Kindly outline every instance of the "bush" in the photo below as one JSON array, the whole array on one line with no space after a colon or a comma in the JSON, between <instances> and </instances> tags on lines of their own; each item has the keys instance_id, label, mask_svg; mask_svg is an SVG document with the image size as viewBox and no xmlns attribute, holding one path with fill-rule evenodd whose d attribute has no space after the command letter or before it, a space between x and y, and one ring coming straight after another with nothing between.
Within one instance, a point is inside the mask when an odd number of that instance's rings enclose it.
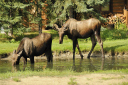
<instances>
[{"instance_id":1,"label":"bush","mask_svg":"<svg viewBox=\"0 0 128 85\"><path fill-rule=\"evenodd\" d=\"M16 42L15 39L11 39L10 41L11 43L15 43Z\"/></svg>"},{"instance_id":2,"label":"bush","mask_svg":"<svg viewBox=\"0 0 128 85\"><path fill-rule=\"evenodd\" d=\"M107 29L103 28L103 30L101 32L101 38L104 40L113 40L120 39L124 39L128 38L128 32L127 28L125 24L120 24L118 27L118 29L115 28L115 29L110 30L106 28Z\"/></svg>"}]
</instances>

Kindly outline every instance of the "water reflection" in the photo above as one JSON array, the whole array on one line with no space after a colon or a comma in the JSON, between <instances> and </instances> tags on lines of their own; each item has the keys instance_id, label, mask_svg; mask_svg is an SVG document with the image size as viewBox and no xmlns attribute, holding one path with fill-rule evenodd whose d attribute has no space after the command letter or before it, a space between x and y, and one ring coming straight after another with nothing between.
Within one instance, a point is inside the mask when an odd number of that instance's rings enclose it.
<instances>
[{"instance_id":1,"label":"water reflection","mask_svg":"<svg viewBox=\"0 0 128 85\"><path fill-rule=\"evenodd\" d=\"M73 59L69 60L54 60L53 63L47 63L47 61L41 60L40 59L37 63L36 61L35 64L30 64L28 61L27 65L23 65L22 63L24 62L19 63L21 64L14 67L12 67L12 65L10 61L6 60L0 60L0 73L5 73L9 71L13 71L11 72L18 71L23 71L30 70L35 71L35 70L39 71L43 71L45 69L50 69L57 70L61 71L69 69L77 72L88 71L94 71L103 70L120 69L124 68L122 69L128 68L128 57L119 57L113 56L115 57L111 57L105 58L97 57L89 59L82 59L84 60L79 59L75 59L75 61L71 60Z\"/></svg>"},{"instance_id":2,"label":"water reflection","mask_svg":"<svg viewBox=\"0 0 128 85\"><path fill-rule=\"evenodd\" d=\"M73 64L72 69L74 71L81 72L82 70L82 65L83 59L80 59L80 61L76 63L78 64L76 65L75 66L76 62L75 61L77 60L73 60ZM77 67L78 67L78 68L77 69Z\"/></svg>"},{"instance_id":3,"label":"water reflection","mask_svg":"<svg viewBox=\"0 0 128 85\"><path fill-rule=\"evenodd\" d=\"M48 61L47 65L42 68L43 69L36 68L36 65L34 64L29 64L30 67L29 68L27 64L22 66L18 65L14 66L12 66L12 72L20 71L31 70L31 71L38 70L38 71L41 70L48 69L52 69L53 67L53 63L51 62L49 63Z\"/></svg>"},{"instance_id":4,"label":"water reflection","mask_svg":"<svg viewBox=\"0 0 128 85\"><path fill-rule=\"evenodd\" d=\"M85 61L84 62L81 58L81 60L79 60L79 65L77 61L76 63L74 59L73 62L73 66L72 67L73 71L80 72L85 71L86 68L86 72L87 71L95 71L100 70L98 67L99 66L96 66L92 59L88 59L86 60L87 64L84 64ZM105 58L101 58L101 70L104 70L104 68ZM86 65L84 66L82 65ZM84 68L82 67L86 67ZM98 62L97 61L97 63L98 63ZM78 65L75 65L76 64Z\"/></svg>"},{"instance_id":5,"label":"water reflection","mask_svg":"<svg viewBox=\"0 0 128 85\"><path fill-rule=\"evenodd\" d=\"M102 58L101 66L101 70L105 70L104 69L105 58Z\"/></svg>"},{"instance_id":6,"label":"water reflection","mask_svg":"<svg viewBox=\"0 0 128 85\"><path fill-rule=\"evenodd\" d=\"M88 70L97 71L96 67L94 66L92 61L93 60L89 59L89 63L88 68L91 68Z\"/></svg>"}]
</instances>

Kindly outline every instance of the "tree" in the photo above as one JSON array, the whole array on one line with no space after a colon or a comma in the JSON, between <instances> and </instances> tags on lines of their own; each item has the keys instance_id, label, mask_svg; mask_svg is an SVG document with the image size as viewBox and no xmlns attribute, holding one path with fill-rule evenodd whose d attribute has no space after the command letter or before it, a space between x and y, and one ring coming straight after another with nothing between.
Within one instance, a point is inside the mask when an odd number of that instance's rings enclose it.
<instances>
[{"instance_id":1,"label":"tree","mask_svg":"<svg viewBox=\"0 0 128 85\"><path fill-rule=\"evenodd\" d=\"M20 30L22 33L25 29L26 31L28 27L29 29L29 23L31 22L35 23L39 25L39 33L42 33L42 21L41 14L42 8L44 4L43 2L46 0L0 0L0 9L1 7L0 12L1 10L0 17L0 26L1 26L8 30L9 31L11 31L12 36L13 34L13 32L18 32L18 34ZM35 8L34 11L34 13L32 13L33 8ZM27 22L24 22L25 21Z\"/></svg>"},{"instance_id":2,"label":"tree","mask_svg":"<svg viewBox=\"0 0 128 85\"><path fill-rule=\"evenodd\" d=\"M33 13L34 14L30 13L31 18L29 18L31 22L32 20L33 23L37 23L39 26L39 34L42 33L42 23L41 12L44 10L42 8L44 5L45 0L33 0L30 2L28 3L32 5L28 8L31 9L35 8L35 12Z\"/></svg>"},{"instance_id":3,"label":"tree","mask_svg":"<svg viewBox=\"0 0 128 85\"><path fill-rule=\"evenodd\" d=\"M50 2L50 6L52 6L48 8L50 8L49 11L48 18L49 16L50 22L51 24L55 23L58 19L60 23L61 20L62 22L67 20L69 18L75 18L80 20L85 19L92 17L98 18L98 19L102 21L106 20L100 15L100 7L103 6L107 5L109 1L110 0L52 0L54 1L46 0Z\"/></svg>"},{"instance_id":4,"label":"tree","mask_svg":"<svg viewBox=\"0 0 128 85\"><path fill-rule=\"evenodd\" d=\"M19 32L19 30L24 29L24 27L22 23L22 19L23 11L28 5L29 7L29 4L24 4L22 0L0 0L0 12L1 10L0 15L0 26L4 27L6 30L11 32L11 35L13 35L14 30L15 32Z\"/></svg>"}]
</instances>

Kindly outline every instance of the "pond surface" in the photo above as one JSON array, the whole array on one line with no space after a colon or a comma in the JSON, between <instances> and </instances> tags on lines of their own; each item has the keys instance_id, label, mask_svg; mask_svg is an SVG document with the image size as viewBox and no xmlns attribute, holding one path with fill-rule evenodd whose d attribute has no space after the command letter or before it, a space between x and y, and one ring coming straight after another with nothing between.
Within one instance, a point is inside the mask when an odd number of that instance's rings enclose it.
<instances>
[{"instance_id":1,"label":"pond surface","mask_svg":"<svg viewBox=\"0 0 128 85\"><path fill-rule=\"evenodd\" d=\"M113 56L115 57L105 58L103 61L101 57L90 58L92 59L88 60L90 59L82 59L84 60L79 59L75 59L75 61L74 61L71 59L67 60L69 59L61 60L55 59L51 65L51 63L47 63L47 61L41 60L40 60L33 65L32 66L28 60L27 65L24 66L22 61L21 63L20 61L20 66L19 64L16 68L12 67L12 66L11 62L7 60L0 60L0 73L5 73L9 71L10 72L16 70L22 71L29 70L40 70L40 71L44 69L53 69L61 71L69 69L77 72L88 71L92 71L105 70L109 70L114 69L112 70L116 69L114 70L119 69L124 69L128 68L128 57L117 57Z\"/></svg>"}]
</instances>

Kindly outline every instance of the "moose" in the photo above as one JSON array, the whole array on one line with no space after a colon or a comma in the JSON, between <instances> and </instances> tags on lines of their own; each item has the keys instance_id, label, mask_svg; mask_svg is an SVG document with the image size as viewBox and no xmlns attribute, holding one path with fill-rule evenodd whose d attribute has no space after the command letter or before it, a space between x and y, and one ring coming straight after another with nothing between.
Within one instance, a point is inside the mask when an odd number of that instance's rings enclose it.
<instances>
[{"instance_id":1,"label":"moose","mask_svg":"<svg viewBox=\"0 0 128 85\"><path fill-rule=\"evenodd\" d=\"M52 42L52 38L51 34L47 33L42 33L37 36L31 39L26 37L22 39L17 49L17 51L15 50L14 49L12 59L12 63L13 67L15 65L19 65L20 58L23 56L24 62L25 65L27 62L27 58L30 58L30 61L32 65L34 62L34 56L38 56L44 53L45 53L46 57L47 55L47 60L48 62L52 62L53 55L52 54L51 48Z\"/></svg>"},{"instance_id":2,"label":"moose","mask_svg":"<svg viewBox=\"0 0 128 85\"><path fill-rule=\"evenodd\" d=\"M75 48L77 47L78 50L82 60L83 58L83 56L80 49L78 44L78 40L76 39L81 38L86 38L90 37L92 42L92 47L87 57L89 60L90 58L90 56L96 44L96 43L98 41L99 44L101 48L102 56L103 57L104 57L103 48L103 43L100 36L101 23L98 19L92 18L86 20L78 21L75 19L72 18L68 19L65 23L60 29L57 24L55 24L53 25L54 29L58 31L59 37L59 43L61 44L63 43L63 39L64 35L67 35L69 39L71 39L73 42L73 61L75 58ZM96 38L95 40L95 36ZM97 39L97 40L96 42L96 39Z\"/></svg>"}]
</instances>

